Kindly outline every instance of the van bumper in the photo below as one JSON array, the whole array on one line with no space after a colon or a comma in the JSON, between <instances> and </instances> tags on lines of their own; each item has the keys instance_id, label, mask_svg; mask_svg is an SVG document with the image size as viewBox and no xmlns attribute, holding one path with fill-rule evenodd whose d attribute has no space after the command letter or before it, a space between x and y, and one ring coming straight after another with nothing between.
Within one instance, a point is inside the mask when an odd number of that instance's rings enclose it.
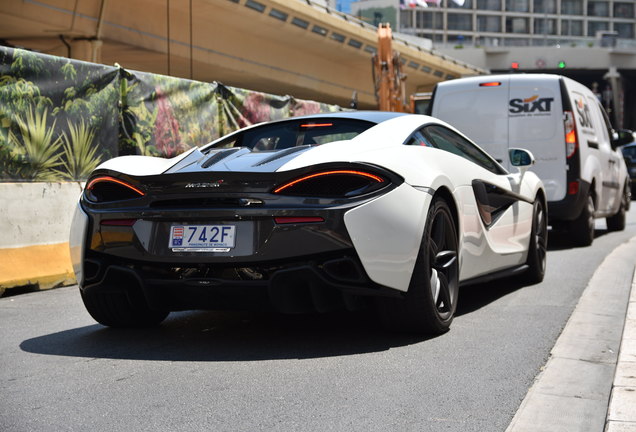
<instances>
[{"instance_id":1,"label":"van bumper","mask_svg":"<svg viewBox=\"0 0 636 432\"><path fill-rule=\"evenodd\" d=\"M580 180L578 180L579 185L577 194L568 194L563 200L557 201L548 201L548 217L550 222L557 221L571 221L577 218L580 214L586 202L590 189L590 183Z\"/></svg>"}]
</instances>

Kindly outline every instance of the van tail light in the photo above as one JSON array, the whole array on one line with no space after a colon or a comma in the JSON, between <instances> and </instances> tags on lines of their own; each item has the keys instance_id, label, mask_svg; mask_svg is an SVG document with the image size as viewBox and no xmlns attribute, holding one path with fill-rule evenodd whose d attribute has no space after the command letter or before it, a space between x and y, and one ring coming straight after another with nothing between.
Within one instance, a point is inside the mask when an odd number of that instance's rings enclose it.
<instances>
[{"instance_id":1,"label":"van tail light","mask_svg":"<svg viewBox=\"0 0 636 432\"><path fill-rule=\"evenodd\" d=\"M577 181L573 181L568 183L568 195L577 195L579 191L579 182Z\"/></svg>"},{"instance_id":2,"label":"van tail light","mask_svg":"<svg viewBox=\"0 0 636 432\"><path fill-rule=\"evenodd\" d=\"M576 130L575 119L572 111L564 111L564 124L565 134L566 156L568 158L572 157L575 154L578 147L578 143L576 134Z\"/></svg>"}]
</instances>

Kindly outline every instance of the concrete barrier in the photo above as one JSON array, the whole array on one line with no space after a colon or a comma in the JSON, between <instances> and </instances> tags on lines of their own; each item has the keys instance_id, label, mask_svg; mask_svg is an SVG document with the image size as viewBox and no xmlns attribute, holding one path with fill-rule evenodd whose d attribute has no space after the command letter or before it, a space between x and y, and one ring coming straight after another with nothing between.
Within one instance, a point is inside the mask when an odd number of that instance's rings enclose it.
<instances>
[{"instance_id":1,"label":"concrete barrier","mask_svg":"<svg viewBox=\"0 0 636 432\"><path fill-rule=\"evenodd\" d=\"M56 183L30 182L22 183L0 183L0 296L7 289L27 285L36 285L41 289L76 283L71 264L68 243L70 225L76 204L84 184L79 182Z\"/></svg>"}]
</instances>

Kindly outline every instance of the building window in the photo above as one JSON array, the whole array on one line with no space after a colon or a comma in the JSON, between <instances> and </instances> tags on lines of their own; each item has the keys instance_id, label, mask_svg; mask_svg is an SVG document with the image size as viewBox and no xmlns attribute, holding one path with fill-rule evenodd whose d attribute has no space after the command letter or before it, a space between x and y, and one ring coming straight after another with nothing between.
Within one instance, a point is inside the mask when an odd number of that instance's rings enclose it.
<instances>
[{"instance_id":1,"label":"building window","mask_svg":"<svg viewBox=\"0 0 636 432\"><path fill-rule=\"evenodd\" d=\"M406 10L402 10L401 12L400 10L400 22L402 27L407 28L413 28L414 26L413 12Z\"/></svg>"},{"instance_id":2,"label":"building window","mask_svg":"<svg viewBox=\"0 0 636 432\"><path fill-rule=\"evenodd\" d=\"M426 33L422 32L424 33L418 33L417 36L432 40L435 43L444 43L443 36L445 36L441 33Z\"/></svg>"},{"instance_id":3,"label":"building window","mask_svg":"<svg viewBox=\"0 0 636 432\"><path fill-rule=\"evenodd\" d=\"M466 44L471 45L473 40L474 39L470 36L458 35L448 35L448 40L447 38L448 43L458 45L462 45Z\"/></svg>"},{"instance_id":4,"label":"building window","mask_svg":"<svg viewBox=\"0 0 636 432\"><path fill-rule=\"evenodd\" d=\"M468 14L464 14L448 13L448 30L457 30L472 31L472 15Z\"/></svg>"},{"instance_id":5,"label":"building window","mask_svg":"<svg viewBox=\"0 0 636 432\"><path fill-rule=\"evenodd\" d=\"M583 21L579 20L562 20L561 25L561 35L568 36L583 36Z\"/></svg>"},{"instance_id":6,"label":"building window","mask_svg":"<svg viewBox=\"0 0 636 432\"><path fill-rule=\"evenodd\" d=\"M592 16L607 17L609 16L609 6L608 2L604 1L588 1L588 16Z\"/></svg>"},{"instance_id":7,"label":"building window","mask_svg":"<svg viewBox=\"0 0 636 432\"><path fill-rule=\"evenodd\" d=\"M482 32L501 32L501 20L499 16L477 15L477 31Z\"/></svg>"},{"instance_id":8,"label":"building window","mask_svg":"<svg viewBox=\"0 0 636 432\"><path fill-rule=\"evenodd\" d=\"M265 9L266 5L253 0L247 0L245 6L252 9L262 13Z\"/></svg>"},{"instance_id":9,"label":"building window","mask_svg":"<svg viewBox=\"0 0 636 432\"><path fill-rule=\"evenodd\" d=\"M614 18L625 18L630 19L634 18L634 3L618 3L614 2Z\"/></svg>"},{"instance_id":10,"label":"building window","mask_svg":"<svg viewBox=\"0 0 636 432\"><path fill-rule=\"evenodd\" d=\"M342 43L344 42L346 38L344 35L334 32L333 31L330 38L338 42Z\"/></svg>"},{"instance_id":11,"label":"building window","mask_svg":"<svg viewBox=\"0 0 636 432\"><path fill-rule=\"evenodd\" d=\"M307 29L309 25L309 22L306 21L296 17L294 17L291 22L293 24L304 29Z\"/></svg>"},{"instance_id":12,"label":"building window","mask_svg":"<svg viewBox=\"0 0 636 432\"><path fill-rule=\"evenodd\" d=\"M561 0L561 13L567 15L583 15L583 2L580 0Z\"/></svg>"},{"instance_id":13,"label":"building window","mask_svg":"<svg viewBox=\"0 0 636 432\"><path fill-rule=\"evenodd\" d=\"M556 14L556 1L552 0L534 0L533 5L534 9L534 13L543 13Z\"/></svg>"},{"instance_id":14,"label":"building window","mask_svg":"<svg viewBox=\"0 0 636 432\"><path fill-rule=\"evenodd\" d=\"M616 23L615 21L614 26L614 30L618 33L618 37L620 38L624 38L633 39L634 37L634 24L630 23Z\"/></svg>"},{"instance_id":15,"label":"building window","mask_svg":"<svg viewBox=\"0 0 636 432\"><path fill-rule=\"evenodd\" d=\"M506 20L506 33L529 33L529 22L528 18L512 17L508 17Z\"/></svg>"},{"instance_id":16,"label":"building window","mask_svg":"<svg viewBox=\"0 0 636 432\"><path fill-rule=\"evenodd\" d=\"M316 25L314 25L312 29L312 32L320 35L325 36L327 35L328 31L326 28Z\"/></svg>"},{"instance_id":17,"label":"building window","mask_svg":"<svg viewBox=\"0 0 636 432\"><path fill-rule=\"evenodd\" d=\"M529 40L526 38L519 38L521 39L513 38L505 38L503 42L505 46L514 46L518 47L523 46L529 46Z\"/></svg>"},{"instance_id":18,"label":"building window","mask_svg":"<svg viewBox=\"0 0 636 432\"><path fill-rule=\"evenodd\" d=\"M492 10L501 11L502 7L502 0L477 0L477 9L480 10Z\"/></svg>"},{"instance_id":19,"label":"building window","mask_svg":"<svg viewBox=\"0 0 636 432\"><path fill-rule=\"evenodd\" d=\"M436 29L443 29L443 16L441 12L431 12L417 11L417 19L416 26L417 28Z\"/></svg>"},{"instance_id":20,"label":"building window","mask_svg":"<svg viewBox=\"0 0 636 432\"><path fill-rule=\"evenodd\" d=\"M506 9L507 11L518 12L529 12L529 1L527 0L506 0Z\"/></svg>"},{"instance_id":21,"label":"building window","mask_svg":"<svg viewBox=\"0 0 636 432\"><path fill-rule=\"evenodd\" d=\"M600 21L591 21L589 22L588 23L588 36L592 36L595 37L598 31L605 31L609 30L609 24L608 22Z\"/></svg>"},{"instance_id":22,"label":"building window","mask_svg":"<svg viewBox=\"0 0 636 432\"><path fill-rule=\"evenodd\" d=\"M557 30L556 19L534 18L534 34L540 34L555 35L557 34L556 30Z\"/></svg>"}]
</instances>

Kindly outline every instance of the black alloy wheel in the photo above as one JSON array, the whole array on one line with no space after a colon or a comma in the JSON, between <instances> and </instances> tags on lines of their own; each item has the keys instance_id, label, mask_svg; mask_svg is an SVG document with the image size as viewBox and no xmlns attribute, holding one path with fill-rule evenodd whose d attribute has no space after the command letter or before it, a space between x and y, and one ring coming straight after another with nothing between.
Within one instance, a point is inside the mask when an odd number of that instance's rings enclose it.
<instances>
[{"instance_id":1,"label":"black alloy wheel","mask_svg":"<svg viewBox=\"0 0 636 432\"><path fill-rule=\"evenodd\" d=\"M575 245L582 246L587 246L591 245L594 239L594 234L595 230L594 223L594 215L595 207L593 195L589 194L587 197L586 203L581 212L581 213L571 224L569 232L570 239Z\"/></svg>"},{"instance_id":2,"label":"black alloy wheel","mask_svg":"<svg viewBox=\"0 0 636 432\"><path fill-rule=\"evenodd\" d=\"M456 310L459 290L458 238L455 223L449 205L440 197L434 199L430 207L422 241L408 291L404 299L381 299L379 305L385 322L390 328L405 331L438 335L448 331Z\"/></svg>"},{"instance_id":3,"label":"black alloy wheel","mask_svg":"<svg viewBox=\"0 0 636 432\"><path fill-rule=\"evenodd\" d=\"M533 204L533 215L531 235L528 250L528 256L527 261L528 269L524 276L526 282L532 284L539 283L543 281L545 274L547 258L547 240L548 236L546 212L545 211L545 206L539 197Z\"/></svg>"},{"instance_id":4,"label":"black alloy wheel","mask_svg":"<svg viewBox=\"0 0 636 432\"><path fill-rule=\"evenodd\" d=\"M625 184L621 196L621 202L617 213L607 218L606 217L606 222L608 231L621 231L625 229L626 225L626 214L629 209L631 201L631 195L628 184Z\"/></svg>"}]
</instances>

